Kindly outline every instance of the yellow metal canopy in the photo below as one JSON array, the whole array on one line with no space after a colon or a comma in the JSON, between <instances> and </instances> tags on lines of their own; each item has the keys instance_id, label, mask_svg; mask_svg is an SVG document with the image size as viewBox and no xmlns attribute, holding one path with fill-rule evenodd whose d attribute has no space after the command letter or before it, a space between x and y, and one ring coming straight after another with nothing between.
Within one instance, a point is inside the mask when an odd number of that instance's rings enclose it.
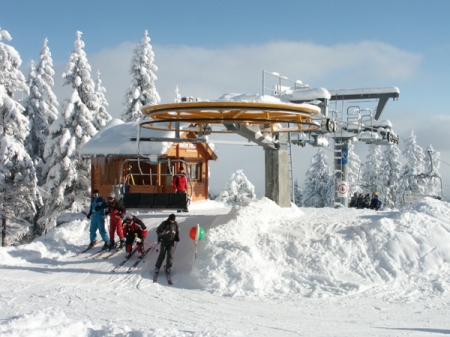
<instances>
[{"instance_id":1,"label":"yellow metal canopy","mask_svg":"<svg viewBox=\"0 0 450 337\"><path fill-rule=\"evenodd\" d=\"M244 102L235 101L231 102L188 102L156 105L143 107L142 112L150 119L146 122L141 123L142 127L158 130L176 131L178 125L184 131L219 133L229 133L234 132L227 129L223 124L242 124L247 127L263 132L305 132L318 129L320 125L312 121L312 117L320 113L320 108L309 104L265 103L267 102Z\"/></svg>"}]
</instances>

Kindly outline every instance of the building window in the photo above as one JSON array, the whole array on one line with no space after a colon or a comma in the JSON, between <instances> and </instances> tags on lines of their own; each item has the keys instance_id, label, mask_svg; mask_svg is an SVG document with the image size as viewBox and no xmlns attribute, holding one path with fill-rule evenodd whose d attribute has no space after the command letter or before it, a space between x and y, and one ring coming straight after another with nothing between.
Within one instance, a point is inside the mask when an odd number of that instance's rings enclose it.
<instances>
[{"instance_id":1,"label":"building window","mask_svg":"<svg viewBox=\"0 0 450 337\"><path fill-rule=\"evenodd\" d=\"M190 167L190 175L192 180L198 181L202 181L202 176L201 172L202 164L200 163L196 163L189 165Z\"/></svg>"}]
</instances>

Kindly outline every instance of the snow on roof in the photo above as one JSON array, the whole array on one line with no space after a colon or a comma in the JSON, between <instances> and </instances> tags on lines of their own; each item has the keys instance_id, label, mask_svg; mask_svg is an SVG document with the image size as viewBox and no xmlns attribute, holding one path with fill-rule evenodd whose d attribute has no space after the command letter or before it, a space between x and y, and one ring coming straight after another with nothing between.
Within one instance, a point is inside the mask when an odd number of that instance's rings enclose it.
<instances>
[{"instance_id":1,"label":"snow on roof","mask_svg":"<svg viewBox=\"0 0 450 337\"><path fill-rule=\"evenodd\" d=\"M327 89L323 88L318 88L308 89L300 88L294 89L296 88L290 88L293 90L289 91L284 91L283 94L285 96L289 96L289 100L293 101L300 100L302 101L320 99L329 99L332 97L331 96Z\"/></svg>"},{"instance_id":2,"label":"snow on roof","mask_svg":"<svg viewBox=\"0 0 450 337\"><path fill-rule=\"evenodd\" d=\"M137 145L136 141L131 141L130 138L137 138L138 122L132 122L126 123L118 119L113 119L100 131L85 144L81 149L80 153L82 157L108 156L113 155L134 156L139 155L137 151ZM166 153L169 148L173 143L171 142L152 142L146 141L140 143L140 148L142 153L150 155L150 154L159 155ZM141 128L141 138L156 137L174 138L176 132L163 131L159 131Z\"/></svg>"},{"instance_id":3,"label":"snow on roof","mask_svg":"<svg viewBox=\"0 0 450 337\"><path fill-rule=\"evenodd\" d=\"M241 101L255 102L276 103L284 103L279 98L269 95L250 94L234 93L227 93L223 95L216 101Z\"/></svg>"},{"instance_id":4,"label":"snow on roof","mask_svg":"<svg viewBox=\"0 0 450 337\"><path fill-rule=\"evenodd\" d=\"M331 95L341 95L346 96L355 95L376 94L380 94L395 93L399 94L400 90L396 87L380 87L376 88L366 88L348 89L328 90Z\"/></svg>"}]
</instances>

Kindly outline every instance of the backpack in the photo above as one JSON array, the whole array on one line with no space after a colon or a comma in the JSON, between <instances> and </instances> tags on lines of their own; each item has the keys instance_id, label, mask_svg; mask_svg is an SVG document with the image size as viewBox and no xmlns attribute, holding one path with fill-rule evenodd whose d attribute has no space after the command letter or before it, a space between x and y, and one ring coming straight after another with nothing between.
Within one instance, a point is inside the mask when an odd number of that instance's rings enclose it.
<instances>
[{"instance_id":1,"label":"backpack","mask_svg":"<svg viewBox=\"0 0 450 337\"><path fill-rule=\"evenodd\" d=\"M163 241L170 241L174 240L177 233L177 228L178 226L176 222L172 223L168 222L169 221L165 221L160 225L163 225L161 234L160 232L159 234Z\"/></svg>"}]
</instances>

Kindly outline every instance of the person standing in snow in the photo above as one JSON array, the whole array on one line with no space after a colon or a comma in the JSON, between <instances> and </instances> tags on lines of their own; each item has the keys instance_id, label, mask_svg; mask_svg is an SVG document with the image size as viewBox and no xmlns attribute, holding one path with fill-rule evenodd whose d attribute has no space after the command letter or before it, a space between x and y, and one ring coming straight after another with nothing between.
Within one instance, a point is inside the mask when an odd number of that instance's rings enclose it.
<instances>
[{"instance_id":1,"label":"person standing in snow","mask_svg":"<svg viewBox=\"0 0 450 337\"><path fill-rule=\"evenodd\" d=\"M173 187L175 191L175 193L181 193L186 194L187 190L188 183L186 174L184 172L184 168L181 166L177 174L173 176L172 183ZM177 212L181 212L181 210L177 210ZM188 211L186 207L186 212Z\"/></svg>"},{"instance_id":2,"label":"person standing in snow","mask_svg":"<svg viewBox=\"0 0 450 337\"><path fill-rule=\"evenodd\" d=\"M109 239L105 229L105 205L107 205L106 201L100 194L98 190L94 190L91 195L91 201L89 213L87 214L87 218L91 220L89 229L90 233L90 244L89 246L93 247L97 242L96 238L97 236L97 229L99 232L101 237L105 244L102 249L109 249Z\"/></svg>"},{"instance_id":3,"label":"person standing in snow","mask_svg":"<svg viewBox=\"0 0 450 337\"><path fill-rule=\"evenodd\" d=\"M356 191L352 197L351 196L351 201L349 207L356 207L357 203L357 193Z\"/></svg>"},{"instance_id":4,"label":"person standing in snow","mask_svg":"<svg viewBox=\"0 0 450 337\"><path fill-rule=\"evenodd\" d=\"M364 208L369 208L370 206L371 199L368 193L367 193L363 200Z\"/></svg>"},{"instance_id":5,"label":"person standing in snow","mask_svg":"<svg viewBox=\"0 0 450 337\"><path fill-rule=\"evenodd\" d=\"M116 200L115 193L111 192L108 196L108 205L107 209L106 214L110 216L110 248L113 248L115 245L115 234L116 230L120 241L119 249L123 248L125 244L124 234L123 233L122 218L125 216L126 210L121 201Z\"/></svg>"},{"instance_id":6,"label":"person standing in snow","mask_svg":"<svg viewBox=\"0 0 450 337\"><path fill-rule=\"evenodd\" d=\"M188 182L187 181L187 177L185 173L184 172L184 168L182 167L181 166L177 174L173 176L172 183L173 187L175 191L175 193L184 193L186 194Z\"/></svg>"},{"instance_id":7,"label":"person standing in snow","mask_svg":"<svg viewBox=\"0 0 450 337\"><path fill-rule=\"evenodd\" d=\"M358 195L356 207L359 209L362 209L364 207L363 200L363 194L361 193Z\"/></svg>"},{"instance_id":8,"label":"person standing in snow","mask_svg":"<svg viewBox=\"0 0 450 337\"><path fill-rule=\"evenodd\" d=\"M158 257L157 261L155 265L155 274L158 274L163 261L167 254L166 267L166 273L170 275L174 256L175 246L175 242L179 242L179 226L176 220L175 214L171 214L168 219L161 223L158 227L156 231L158 238L158 242L161 242L160 253Z\"/></svg>"},{"instance_id":9,"label":"person standing in snow","mask_svg":"<svg viewBox=\"0 0 450 337\"><path fill-rule=\"evenodd\" d=\"M144 247L144 241L148 233L148 229L147 228L141 219L133 215L128 215L125 220L123 228L124 235L126 239L126 258L130 258L132 251L132 246L135 240L137 244L137 249L140 254L137 258L143 258L145 250Z\"/></svg>"},{"instance_id":10,"label":"person standing in snow","mask_svg":"<svg viewBox=\"0 0 450 337\"><path fill-rule=\"evenodd\" d=\"M379 210L381 208L381 204L382 204L378 197L377 191L373 193L373 198L371 199L370 206L369 208L372 209Z\"/></svg>"}]
</instances>

